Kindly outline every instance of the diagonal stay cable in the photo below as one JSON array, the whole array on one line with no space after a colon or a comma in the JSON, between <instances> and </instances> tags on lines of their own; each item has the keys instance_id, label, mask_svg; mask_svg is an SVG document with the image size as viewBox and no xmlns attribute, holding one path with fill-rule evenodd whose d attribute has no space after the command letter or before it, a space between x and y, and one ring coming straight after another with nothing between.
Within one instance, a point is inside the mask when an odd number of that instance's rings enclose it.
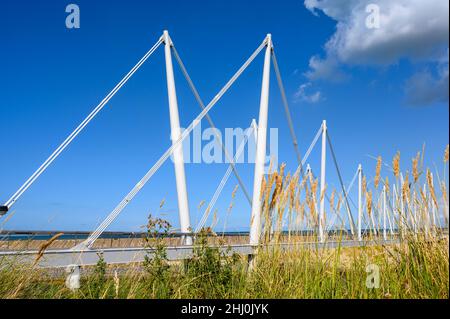
<instances>
[{"instance_id":1,"label":"diagonal stay cable","mask_svg":"<svg viewBox=\"0 0 450 319\"><path fill-rule=\"evenodd\" d=\"M327 129L326 135L329 146L330 147L330 151L332 155L333 161L337 171L338 177L345 199L348 212L349 218L352 234L354 234L355 225L354 222L349 203L348 198L339 168L336 157L334 152L329 134Z\"/></svg>"},{"instance_id":2,"label":"diagonal stay cable","mask_svg":"<svg viewBox=\"0 0 450 319\"><path fill-rule=\"evenodd\" d=\"M349 185L346 190L347 192L347 196L350 193L353 186L355 182L358 175L358 169L357 169ZM350 202L353 206L356 210L357 209L356 204L353 202L352 198L348 196L348 198ZM341 195L343 195L343 192L341 192Z\"/></svg>"},{"instance_id":3,"label":"diagonal stay cable","mask_svg":"<svg viewBox=\"0 0 450 319\"><path fill-rule=\"evenodd\" d=\"M316 144L322 133L323 127L323 125L321 125L318 131L309 147L302 160L300 164L303 166L304 166L312 150Z\"/></svg>"},{"instance_id":4,"label":"diagonal stay cable","mask_svg":"<svg viewBox=\"0 0 450 319\"><path fill-rule=\"evenodd\" d=\"M261 44L218 93L205 108L191 123L188 128L184 130L180 137L172 143L172 146L167 149L159 159L143 177L114 209L92 234L81 244L76 247L79 248L90 248L95 241L108 226L112 223L128 204L145 185L148 181L171 155L176 147L185 139L188 137L191 132L200 122L211 109L220 99L233 84L237 79L251 63L267 44L266 38Z\"/></svg>"},{"instance_id":5,"label":"diagonal stay cable","mask_svg":"<svg viewBox=\"0 0 450 319\"><path fill-rule=\"evenodd\" d=\"M122 87L156 50L162 42L162 38L160 38L155 44L112 90L91 112L78 126L59 146L47 159L29 178L4 205L9 209L18 199L34 182L47 168L60 154L87 125L103 108L109 101Z\"/></svg>"},{"instance_id":6,"label":"diagonal stay cable","mask_svg":"<svg viewBox=\"0 0 450 319\"><path fill-rule=\"evenodd\" d=\"M227 159L238 182L243 191L246 198L251 207L252 200L240 176L237 171L235 166L235 162L232 157L228 152L225 147L220 137L217 132L216 127L213 122L209 114L206 114L206 118L210 125L213 129L214 135L217 141L221 147L224 154ZM171 43L171 47L175 58L176 59L185 78L195 98L201 109L205 108L203 101L200 96L181 59L173 43Z\"/></svg>"},{"instance_id":7,"label":"diagonal stay cable","mask_svg":"<svg viewBox=\"0 0 450 319\"><path fill-rule=\"evenodd\" d=\"M275 72L283 103L285 113L293 142L297 158L300 167L300 171L303 175L303 165L301 159L301 155L298 147L298 143L290 111L281 75L278 65L274 49L272 49L272 59Z\"/></svg>"}]
</instances>

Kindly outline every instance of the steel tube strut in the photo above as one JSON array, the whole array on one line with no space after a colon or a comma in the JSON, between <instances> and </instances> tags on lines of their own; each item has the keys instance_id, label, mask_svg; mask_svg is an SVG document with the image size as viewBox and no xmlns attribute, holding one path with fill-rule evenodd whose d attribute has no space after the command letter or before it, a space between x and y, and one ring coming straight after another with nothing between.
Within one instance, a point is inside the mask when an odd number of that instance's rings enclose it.
<instances>
[{"instance_id":1,"label":"steel tube strut","mask_svg":"<svg viewBox=\"0 0 450 319\"><path fill-rule=\"evenodd\" d=\"M255 245L259 244L259 240L261 229L261 197L260 199L262 181L264 173L264 168L266 152L267 127L268 117L268 103L269 95L270 73L270 66L272 45L271 36L269 33L266 38L266 48L264 64L262 84L260 106L260 110L258 123L257 140L255 167L253 192L252 209L250 227L250 244Z\"/></svg>"},{"instance_id":2,"label":"steel tube strut","mask_svg":"<svg viewBox=\"0 0 450 319\"><path fill-rule=\"evenodd\" d=\"M186 184L182 143L179 143L175 148L173 152L174 165L175 169L177 195L178 199L179 216L181 232L187 234L191 232L189 207ZM171 40L168 32L166 29L163 33L163 37L165 46L165 58L167 82L171 131L171 138L173 144L181 137L181 131L179 119L178 105L173 70L171 51ZM187 245L192 245L192 237L188 236L184 236L182 242Z\"/></svg>"},{"instance_id":3,"label":"steel tube strut","mask_svg":"<svg viewBox=\"0 0 450 319\"><path fill-rule=\"evenodd\" d=\"M325 205L325 199L326 177L326 143L327 127L325 119L322 126L322 139L321 162L321 168L320 191L320 207L318 219L319 227L319 240L324 243L325 239L324 235Z\"/></svg>"},{"instance_id":4,"label":"steel tube strut","mask_svg":"<svg viewBox=\"0 0 450 319\"><path fill-rule=\"evenodd\" d=\"M359 164L358 169L358 226L357 224L358 232L358 240L361 241L362 239L362 233L361 235L362 229L361 230L362 226L362 168L361 164Z\"/></svg>"}]
</instances>

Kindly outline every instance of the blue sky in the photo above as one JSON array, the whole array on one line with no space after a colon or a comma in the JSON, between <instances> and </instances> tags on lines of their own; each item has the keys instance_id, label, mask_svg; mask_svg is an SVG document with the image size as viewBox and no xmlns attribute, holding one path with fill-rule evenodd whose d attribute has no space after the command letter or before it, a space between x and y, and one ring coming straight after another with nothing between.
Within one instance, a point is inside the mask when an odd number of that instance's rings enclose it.
<instances>
[{"instance_id":1,"label":"blue sky","mask_svg":"<svg viewBox=\"0 0 450 319\"><path fill-rule=\"evenodd\" d=\"M291 108L301 151L305 152L322 121L326 119L345 181L349 182L360 162L371 174L376 162L367 155L380 156L390 162L397 150L401 151L403 167L410 168L410 159L426 144L426 165L440 164L444 148L448 143L448 0L430 1L427 11L416 1L398 1L396 5L408 8L409 15L397 17L394 2L378 1L383 16L380 31L361 30L358 23L366 1L331 2L327 1L211 1L72 1L81 7L81 29L67 29L65 8L70 1L4 1L0 8L0 117L1 121L0 140L0 201L4 202L103 98L167 29L203 99L209 101L262 41L267 33L271 33ZM163 51L161 47L111 101L101 113L13 207L14 216L3 226L8 229L92 230L117 204L170 145L170 132ZM173 165L168 161L115 222L109 230L138 230L149 213L167 218L177 227L178 218ZM263 59L261 54L210 113L218 128L247 127L252 118L258 118L258 111ZM197 207L201 200L209 200L227 168L226 164L207 165L188 164L186 170L192 225L202 216ZM272 72L269 112L269 127L279 128L279 162L286 162L289 170L295 169L296 162L276 82ZM175 69L181 126L186 127L200 111L176 65ZM226 223L229 230L246 228L250 218L250 210L242 192L238 192L233 210ZM236 180L231 178L217 204L220 231ZM253 165L241 164L238 169L250 190L253 182ZM329 158L328 187L338 187L338 181ZM319 171L319 148L309 159L314 171ZM409 34L396 34L401 26L408 26ZM428 11L436 17L434 24L428 23ZM160 211L159 202L166 199L166 205Z\"/></svg>"}]
</instances>

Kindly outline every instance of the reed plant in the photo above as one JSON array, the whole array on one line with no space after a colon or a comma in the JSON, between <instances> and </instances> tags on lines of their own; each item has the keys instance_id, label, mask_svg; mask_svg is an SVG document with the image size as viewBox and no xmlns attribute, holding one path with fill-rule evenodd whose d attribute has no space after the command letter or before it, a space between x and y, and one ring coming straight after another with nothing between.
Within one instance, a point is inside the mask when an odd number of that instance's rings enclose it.
<instances>
[{"instance_id":1,"label":"reed plant","mask_svg":"<svg viewBox=\"0 0 450 319\"><path fill-rule=\"evenodd\" d=\"M363 184L364 220L366 231L359 247L346 247L345 242L356 238L349 230L345 197L341 191L335 190L319 193L317 177L298 169L292 173L288 173L284 164L265 175L261 191L262 215L261 244L249 265L247 256L236 255L225 249L224 238L212 231L213 227L206 227L196 234L192 258L179 262L168 261L165 237L170 234L171 225L166 221L149 217L144 245L153 250L143 263L114 266L106 264L101 256L97 265L83 270L80 289L72 291L65 286L64 272L53 270L44 270L37 267L38 262L28 265L9 259L0 260L0 298L119 298L123 299L146 298L377 298L449 298L448 190L446 172L449 151L447 146L444 155L444 171L439 174L423 167L423 152L411 159L411 171L400 172L400 153L396 154L392 162L392 169L383 177L383 159L378 156L373 177L365 173ZM323 248L316 235L320 223L325 226L326 241L339 243L335 248ZM325 216L319 217L318 208L321 200L328 201ZM386 195L387 211L383 217L383 195ZM49 243L45 243L37 258L57 239ZM384 242L381 232L393 240L392 244ZM219 244L211 246L211 237ZM232 210L231 204L226 214Z\"/></svg>"}]
</instances>

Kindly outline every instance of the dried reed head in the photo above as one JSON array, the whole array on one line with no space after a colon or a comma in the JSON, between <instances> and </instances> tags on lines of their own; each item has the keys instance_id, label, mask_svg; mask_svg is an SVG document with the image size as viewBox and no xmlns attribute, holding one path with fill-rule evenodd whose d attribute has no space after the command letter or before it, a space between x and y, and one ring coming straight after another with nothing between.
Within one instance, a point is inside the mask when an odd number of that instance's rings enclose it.
<instances>
[{"instance_id":1,"label":"dried reed head","mask_svg":"<svg viewBox=\"0 0 450 319\"><path fill-rule=\"evenodd\" d=\"M409 175L410 174L406 174L404 181L402 185L402 192L403 200L407 201L410 197L411 193L410 195Z\"/></svg>"},{"instance_id":2,"label":"dried reed head","mask_svg":"<svg viewBox=\"0 0 450 319\"><path fill-rule=\"evenodd\" d=\"M306 174L305 174L302 179L301 183L300 184L300 189L304 189L306 185L306 183L308 179L308 175Z\"/></svg>"},{"instance_id":3,"label":"dried reed head","mask_svg":"<svg viewBox=\"0 0 450 319\"><path fill-rule=\"evenodd\" d=\"M218 211L216 210L218 209L214 210L212 222L210 227L211 227L212 230L215 226L218 220L217 213Z\"/></svg>"},{"instance_id":4,"label":"dried reed head","mask_svg":"<svg viewBox=\"0 0 450 319\"><path fill-rule=\"evenodd\" d=\"M448 203L447 190L445 181L441 181L440 186L441 186L442 198L444 202L444 203ZM444 205L444 209L446 212L447 213L443 214L446 221L447 226L448 224L448 205Z\"/></svg>"},{"instance_id":5,"label":"dried reed head","mask_svg":"<svg viewBox=\"0 0 450 319\"><path fill-rule=\"evenodd\" d=\"M266 184L267 182L265 176L263 176L262 183L261 182L260 198L262 199L264 196L264 194L266 190Z\"/></svg>"},{"instance_id":6,"label":"dried reed head","mask_svg":"<svg viewBox=\"0 0 450 319\"><path fill-rule=\"evenodd\" d=\"M206 201L204 200L203 200L199 203L198 208L199 210L203 207Z\"/></svg>"},{"instance_id":7,"label":"dried reed head","mask_svg":"<svg viewBox=\"0 0 450 319\"><path fill-rule=\"evenodd\" d=\"M339 212L340 212L341 204L343 200L342 195L339 195L339 197L337 203L336 211Z\"/></svg>"},{"instance_id":8,"label":"dried reed head","mask_svg":"<svg viewBox=\"0 0 450 319\"><path fill-rule=\"evenodd\" d=\"M430 192L432 198L436 208L437 206L438 208L438 203L434 187L433 178L431 173L429 169L427 169L427 182Z\"/></svg>"},{"instance_id":9,"label":"dried reed head","mask_svg":"<svg viewBox=\"0 0 450 319\"><path fill-rule=\"evenodd\" d=\"M380 156L379 155L377 159L376 172L375 176L374 181L375 188L378 188L380 180L381 169L382 163L382 157Z\"/></svg>"},{"instance_id":10,"label":"dried reed head","mask_svg":"<svg viewBox=\"0 0 450 319\"><path fill-rule=\"evenodd\" d=\"M276 174L275 179L275 187L269 207L269 211L270 209L271 211L277 202L279 200L283 184L283 178L281 174Z\"/></svg>"},{"instance_id":11,"label":"dried reed head","mask_svg":"<svg viewBox=\"0 0 450 319\"><path fill-rule=\"evenodd\" d=\"M418 182L416 181L418 180L420 175L419 171L419 167L420 152L418 152L415 158L412 159L412 172L414 180L414 182Z\"/></svg>"},{"instance_id":12,"label":"dried reed head","mask_svg":"<svg viewBox=\"0 0 450 319\"><path fill-rule=\"evenodd\" d=\"M367 187L367 182L366 177L364 174L362 181L362 192L365 193L366 193Z\"/></svg>"},{"instance_id":13,"label":"dried reed head","mask_svg":"<svg viewBox=\"0 0 450 319\"><path fill-rule=\"evenodd\" d=\"M231 197L232 197L231 201L227 210L227 213L230 213L232 210L234 206L234 201L236 194L237 191L239 187L240 186L236 185L233 190L232 193Z\"/></svg>"},{"instance_id":14,"label":"dried reed head","mask_svg":"<svg viewBox=\"0 0 450 319\"><path fill-rule=\"evenodd\" d=\"M295 200L295 204L294 205L295 211L300 212L301 212L301 206L304 205L304 204L300 202L300 200L299 196L296 196Z\"/></svg>"},{"instance_id":15,"label":"dried reed head","mask_svg":"<svg viewBox=\"0 0 450 319\"><path fill-rule=\"evenodd\" d=\"M325 186L321 192L320 195L320 200L321 202L324 198L326 193L327 185L325 185Z\"/></svg>"},{"instance_id":16,"label":"dried reed head","mask_svg":"<svg viewBox=\"0 0 450 319\"><path fill-rule=\"evenodd\" d=\"M444 157L443 159L444 163L447 163L449 160L449 145L447 145L444 153Z\"/></svg>"},{"instance_id":17,"label":"dried reed head","mask_svg":"<svg viewBox=\"0 0 450 319\"><path fill-rule=\"evenodd\" d=\"M368 191L370 192L366 192L366 206L368 215L370 216L372 212L372 191Z\"/></svg>"},{"instance_id":18,"label":"dried reed head","mask_svg":"<svg viewBox=\"0 0 450 319\"><path fill-rule=\"evenodd\" d=\"M291 211L294 209L295 205L295 201L296 197L295 196L298 183L298 176L295 176L294 174L294 176L291 180L288 186L289 204L289 210Z\"/></svg>"},{"instance_id":19,"label":"dried reed head","mask_svg":"<svg viewBox=\"0 0 450 319\"><path fill-rule=\"evenodd\" d=\"M335 200L335 191L334 188L330 196L329 201L330 206L331 210L334 210L335 206L334 204Z\"/></svg>"},{"instance_id":20,"label":"dried reed head","mask_svg":"<svg viewBox=\"0 0 450 319\"><path fill-rule=\"evenodd\" d=\"M392 165L393 167L394 176L397 178L399 177L400 171L400 152L398 151L394 157Z\"/></svg>"},{"instance_id":21,"label":"dried reed head","mask_svg":"<svg viewBox=\"0 0 450 319\"><path fill-rule=\"evenodd\" d=\"M280 167L280 171L279 176L280 174L283 178L284 174L284 173L286 165L285 163L282 163Z\"/></svg>"},{"instance_id":22,"label":"dried reed head","mask_svg":"<svg viewBox=\"0 0 450 319\"><path fill-rule=\"evenodd\" d=\"M424 206L424 208L428 209L428 204L426 195L423 189L421 188L420 187L419 191L422 201L423 202L419 204L425 205Z\"/></svg>"},{"instance_id":23,"label":"dried reed head","mask_svg":"<svg viewBox=\"0 0 450 319\"><path fill-rule=\"evenodd\" d=\"M58 233L42 244L39 249L37 255L33 264L33 268L36 265L43 256L48 247L61 236L64 234L62 233Z\"/></svg>"},{"instance_id":24,"label":"dried reed head","mask_svg":"<svg viewBox=\"0 0 450 319\"><path fill-rule=\"evenodd\" d=\"M390 192L390 188L389 179L386 175L385 182L385 189L387 194L391 193Z\"/></svg>"},{"instance_id":25,"label":"dried reed head","mask_svg":"<svg viewBox=\"0 0 450 319\"><path fill-rule=\"evenodd\" d=\"M311 185L311 192L313 196L316 196L317 192L318 184L318 179L317 179L313 180L313 181Z\"/></svg>"},{"instance_id":26,"label":"dried reed head","mask_svg":"<svg viewBox=\"0 0 450 319\"><path fill-rule=\"evenodd\" d=\"M310 190L307 186L305 190L306 191L305 202L309 209L311 219L312 218L316 223L317 221L315 199L315 195L312 191L312 189ZM313 186L314 185L311 185L311 189Z\"/></svg>"}]
</instances>

